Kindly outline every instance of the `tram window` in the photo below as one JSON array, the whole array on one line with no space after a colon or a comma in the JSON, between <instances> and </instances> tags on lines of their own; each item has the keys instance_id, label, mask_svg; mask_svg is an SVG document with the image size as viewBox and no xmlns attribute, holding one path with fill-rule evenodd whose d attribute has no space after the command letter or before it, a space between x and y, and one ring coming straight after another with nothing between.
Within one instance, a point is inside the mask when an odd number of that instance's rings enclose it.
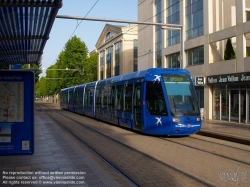
<instances>
[{"instance_id":1,"label":"tram window","mask_svg":"<svg viewBox=\"0 0 250 187\"><path fill-rule=\"evenodd\" d=\"M101 94L101 90L99 87L96 92L96 107L99 107L101 102L101 95L100 92Z\"/></svg>"},{"instance_id":2,"label":"tram window","mask_svg":"<svg viewBox=\"0 0 250 187\"><path fill-rule=\"evenodd\" d=\"M125 87L124 88L124 93L125 99L124 97L125 101L125 111L130 112L132 112L132 102L133 88L133 84L130 84Z\"/></svg>"},{"instance_id":3,"label":"tram window","mask_svg":"<svg viewBox=\"0 0 250 187\"><path fill-rule=\"evenodd\" d=\"M199 115L198 104L196 98L196 94L191 81L188 75L184 75L179 74L175 75L164 75L162 76L164 80L166 92L167 92L168 100L170 108L171 115L176 116L184 115L188 116L193 115Z\"/></svg>"},{"instance_id":4,"label":"tram window","mask_svg":"<svg viewBox=\"0 0 250 187\"><path fill-rule=\"evenodd\" d=\"M93 102L93 93L91 89L89 92L89 106L92 106Z\"/></svg>"},{"instance_id":5,"label":"tram window","mask_svg":"<svg viewBox=\"0 0 250 187\"><path fill-rule=\"evenodd\" d=\"M119 85L121 86L117 86L116 91L116 102L117 100L116 105L116 110L123 110L124 106L123 108L123 85Z\"/></svg>"},{"instance_id":6,"label":"tram window","mask_svg":"<svg viewBox=\"0 0 250 187\"><path fill-rule=\"evenodd\" d=\"M80 90L76 90L75 93L74 103L76 104L80 104L81 102L81 91Z\"/></svg>"},{"instance_id":7,"label":"tram window","mask_svg":"<svg viewBox=\"0 0 250 187\"><path fill-rule=\"evenodd\" d=\"M75 92L74 103L77 104L78 102L78 91L76 90Z\"/></svg>"},{"instance_id":8,"label":"tram window","mask_svg":"<svg viewBox=\"0 0 250 187\"><path fill-rule=\"evenodd\" d=\"M69 103L72 104L72 91L69 91Z\"/></svg>"},{"instance_id":9,"label":"tram window","mask_svg":"<svg viewBox=\"0 0 250 187\"><path fill-rule=\"evenodd\" d=\"M107 108L107 91L104 87L104 89L102 89L102 101L101 99L102 104L102 108L105 109Z\"/></svg>"},{"instance_id":10,"label":"tram window","mask_svg":"<svg viewBox=\"0 0 250 187\"><path fill-rule=\"evenodd\" d=\"M79 104L82 104L83 100L82 95L83 97L83 90L80 90L79 95Z\"/></svg>"},{"instance_id":11,"label":"tram window","mask_svg":"<svg viewBox=\"0 0 250 187\"><path fill-rule=\"evenodd\" d=\"M147 106L151 115L168 115L167 112L166 105L162 88L160 83L148 82L147 81L146 90L146 100Z\"/></svg>"},{"instance_id":12,"label":"tram window","mask_svg":"<svg viewBox=\"0 0 250 187\"><path fill-rule=\"evenodd\" d=\"M114 99L115 87L113 87L109 89L109 92L108 97L109 95L108 100L108 104L112 106L113 106L113 104L114 100L113 102Z\"/></svg>"},{"instance_id":13,"label":"tram window","mask_svg":"<svg viewBox=\"0 0 250 187\"><path fill-rule=\"evenodd\" d=\"M92 91L89 89L87 89L85 93L85 106L92 106Z\"/></svg>"},{"instance_id":14,"label":"tram window","mask_svg":"<svg viewBox=\"0 0 250 187\"><path fill-rule=\"evenodd\" d=\"M114 87L109 87L107 90L107 94L108 92L107 97L107 103L110 111L110 107L113 108L114 107L113 104L114 106L113 102L114 104L114 99L115 87L113 86Z\"/></svg>"},{"instance_id":15,"label":"tram window","mask_svg":"<svg viewBox=\"0 0 250 187\"><path fill-rule=\"evenodd\" d=\"M85 93L84 100L85 106L88 106L88 94L89 90L86 90Z\"/></svg>"},{"instance_id":16,"label":"tram window","mask_svg":"<svg viewBox=\"0 0 250 187\"><path fill-rule=\"evenodd\" d=\"M141 83L137 83L135 88L134 103L135 107L139 107L140 105L140 101L141 87Z\"/></svg>"}]
</instances>

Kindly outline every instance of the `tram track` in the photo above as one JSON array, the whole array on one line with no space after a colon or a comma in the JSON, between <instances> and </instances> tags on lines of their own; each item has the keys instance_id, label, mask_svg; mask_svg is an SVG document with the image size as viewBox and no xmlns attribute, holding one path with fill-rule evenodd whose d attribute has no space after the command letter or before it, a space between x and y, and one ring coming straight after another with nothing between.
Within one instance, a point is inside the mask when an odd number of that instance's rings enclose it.
<instances>
[{"instance_id":1,"label":"tram track","mask_svg":"<svg viewBox=\"0 0 250 187\"><path fill-rule=\"evenodd\" d=\"M250 151L241 149L226 145L222 145L217 143L210 142L210 145L202 146L201 145L199 142L194 143L190 143L190 139L196 139L196 141L206 141L191 137L185 137L185 139L189 139L189 141L186 141L182 139L177 139L179 140L172 138L174 139L168 138L161 138L162 140L167 141L183 146L200 151L213 155L227 159L238 162L244 164L249 165L250 163L249 159ZM226 154L222 155L220 150L220 153L213 152L215 151L219 149L217 146L216 149L211 149L213 148L215 144L220 145L220 147L230 147L230 149L235 149L235 151L244 151L246 156L242 156L242 159L246 160L244 161L243 161L239 159L234 158L230 157L235 155L229 153L232 152L232 150L230 151L225 151L225 153ZM205 149L209 149L210 150L205 150ZM248 158L248 162L247 160ZM193 145L190 145L191 144Z\"/></svg>"},{"instance_id":2,"label":"tram track","mask_svg":"<svg viewBox=\"0 0 250 187\"><path fill-rule=\"evenodd\" d=\"M109 162L106 159L87 144L80 138L68 128L62 124L59 120L53 117L53 115L52 115L47 112L41 107L37 107L44 112L58 125L66 131L71 135L78 141L95 155L106 164L111 168L123 178L127 181L133 186L135 187L140 186L137 184L132 180L121 172ZM50 110L49 106L48 108L47 106L46 108Z\"/></svg>"},{"instance_id":3,"label":"tram track","mask_svg":"<svg viewBox=\"0 0 250 187\"><path fill-rule=\"evenodd\" d=\"M171 165L166 163L159 160L124 143L103 133L98 130L87 125L74 118L76 114L66 111L53 110L53 112L48 112L45 110L52 110L45 105L46 109L42 109L53 121L64 129L72 135L79 141L85 145L90 149L97 155L98 155L113 168L123 175L128 180L132 182L136 186L147 186L140 178L138 179L134 176L138 176L138 172L143 170L148 165L153 165L158 168L159 172L170 173L180 177L191 181L191 186L214 186L208 182L197 177L189 173L183 171ZM123 152L127 153L122 160L115 159L116 156L121 157L120 153L114 152L114 148L118 148L119 152ZM98 145L93 145L93 137L95 137L95 141L102 143L106 142L109 146L107 148L104 144ZM84 131L85 135L92 136L92 142L83 136L78 132ZM146 174L145 179L150 180L155 180L144 172L142 172ZM129 167L134 168L138 168L139 171L129 171ZM141 158L131 162L125 162L131 160L131 157L136 158ZM103 149L105 146L107 150L109 147L114 147L108 151ZM75 125L66 125L69 121ZM110 151L113 154L106 154ZM75 129L70 127L74 126ZM76 130L76 125L77 127L78 130ZM99 123L98 121L95 123Z\"/></svg>"},{"instance_id":4,"label":"tram track","mask_svg":"<svg viewBox=\"0 0 250 187\"><path fill-rule=\"evenodd\" d=\"M227 147L236 149L240 151L246 151L250 153L250 149L249 145L247 148L249 149L244 148L240 148L235 146L232 146L232 142L224 140L222 140L214 139L214 141L210 140L213 138L209 137L205 137L211 139L209 140L204 139L204 136L202 135L195 135L197 134L190 136L188 137L194 139L199 140L205 142L209 142L215 144L223 146L227 146ZM239 145L237 146L245 147L247 147L243 144L237 143L235 143ZM223 143L215 142L216 141L223 141ZM227 142L231 145L226 145L225 142ZM234 145L236 144L234 143L233 143Z\"/></svg>"}]
</instances>

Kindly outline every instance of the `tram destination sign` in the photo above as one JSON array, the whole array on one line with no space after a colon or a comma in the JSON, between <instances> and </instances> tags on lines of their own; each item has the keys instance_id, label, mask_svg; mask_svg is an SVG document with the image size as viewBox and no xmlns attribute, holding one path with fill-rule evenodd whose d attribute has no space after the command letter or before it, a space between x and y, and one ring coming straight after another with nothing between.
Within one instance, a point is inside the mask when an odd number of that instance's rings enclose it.
<instances>
[{"instance_id":1,"label":"tram destination sign","mask_svg":"<svg viewBox=\"0 0 250 187\"><path fill-rule=\"evenodd\" d=\"M250 82L250 72L246 73L242 73L232 74L221 75L211 76L207 76L207 84L224 84L235 83L239 83Z\"/></svg>"}]
</instances>

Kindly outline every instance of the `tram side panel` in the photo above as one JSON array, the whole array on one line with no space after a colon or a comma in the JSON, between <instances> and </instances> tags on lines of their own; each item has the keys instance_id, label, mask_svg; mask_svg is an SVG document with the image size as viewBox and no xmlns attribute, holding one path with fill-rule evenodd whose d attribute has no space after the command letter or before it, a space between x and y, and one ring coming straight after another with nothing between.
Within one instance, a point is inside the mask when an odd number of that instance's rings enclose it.
<instances>
[{"instance_id":1,"label":"tram side panel","mask_svg":"<svg viewBox=\"0 0 250 187\"><path fill-rule=\"evenodd\" d=\"M74 93L75 87L71 87L70 89L69 87L68 94L68 110L73 111L74 111Z\"/></svg>"},{"instance_id":2,"label":"tram side panel","mask_svg":"<svg viewBox=\"0 0 250 187\"><path fill-rule=\"evenodd\" d=\"M97 118L110 123L117 124L115 118L115 88L116 88L113 84L113 87L110 83L109 85L102 86L96 89L99 95L98 97L99 99L98 105L96 109L96 116ZM98 113L98 117L97 114ZM97 111L98 109L98 112Z\"/></svg>"},{"instance_id":3,"label":"tram side panel","mask_svg":"<svg viewBox=\"0 0 250 187\"><path fill-rule=\"evenodd\" d=\"M60 107L64 109L67 109L68 111L68 89L62 89L60 92Z\"/></svg>"},{"instance_id":4,"label":"tram side panel","mask_svg":"<svg viewBox=\"0 0 250 187\"><path fill-rule=\"evenodd\" d=\"M80 85L76 86L74 93L74 112L78 113L79 114L85 114L83 113L83 109L84 93L84 89L85 85Z\"/></svg>"},{"instance_id":5,"label":"tram side panel","mask_svg":"<svg viewBox=\"0 0 250 187\"><path fill-rule=\"evenodd\" d=\"M96 115L95 115L97 119L101 119L101 120L109 122L108 113L108 101L109 91L108 86L98 84L96 88L95 103L95 111Z\"/></svg>"},{"instance_id":6,"label":"tram side panel","mask_svg":"<svg viewBox=\"0 0 250 187\"><path fill-rule=\"evenodd\" d=\"M144 131L144 127L143 123L144 121L143 117L144 111L143 106L144 108L143 95L143 82L136 82L134 85L133 102L133 129L137 131L143 132Z\"/></svg>"},{"instance_id":7,"label":"tram side panel","mask_svg":"<svg viewBox=\"0 0 250 187\"><path fill-rule=\"evenodd\" d=\"M85 88L84 99L84 115L95 118L95 96L96 86L97 82L96 81L91 83L86 84Z\"/></svg>"}]
</instances>

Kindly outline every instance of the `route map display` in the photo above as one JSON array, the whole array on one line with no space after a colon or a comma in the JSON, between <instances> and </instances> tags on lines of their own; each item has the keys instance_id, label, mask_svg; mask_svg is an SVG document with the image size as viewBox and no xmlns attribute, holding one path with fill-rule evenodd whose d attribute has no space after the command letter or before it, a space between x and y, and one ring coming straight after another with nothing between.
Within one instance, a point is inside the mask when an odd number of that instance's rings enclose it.
<instances>
[{"instance_id":1,"label":"route map display","mask_svg":"<svg viewBox=\"0 0 250 187\"><path fill-rule=\"evenodd\" d=\"M23 122L24 118L23 117L23 96L24 98L23 82L0 82L0 91L1 89L0 96L0 122Z\"/></svg>"},{"instance_id":2,"label":"route map display","mask_svg":"<svg viewBox=\"0 0 250 187\"><path fill-rule=\"evenodd\" d=\"M14 155L33 154L34 150L34 73L30 71L0 71L0 155Z\"/></svg>"}]
</instances>

